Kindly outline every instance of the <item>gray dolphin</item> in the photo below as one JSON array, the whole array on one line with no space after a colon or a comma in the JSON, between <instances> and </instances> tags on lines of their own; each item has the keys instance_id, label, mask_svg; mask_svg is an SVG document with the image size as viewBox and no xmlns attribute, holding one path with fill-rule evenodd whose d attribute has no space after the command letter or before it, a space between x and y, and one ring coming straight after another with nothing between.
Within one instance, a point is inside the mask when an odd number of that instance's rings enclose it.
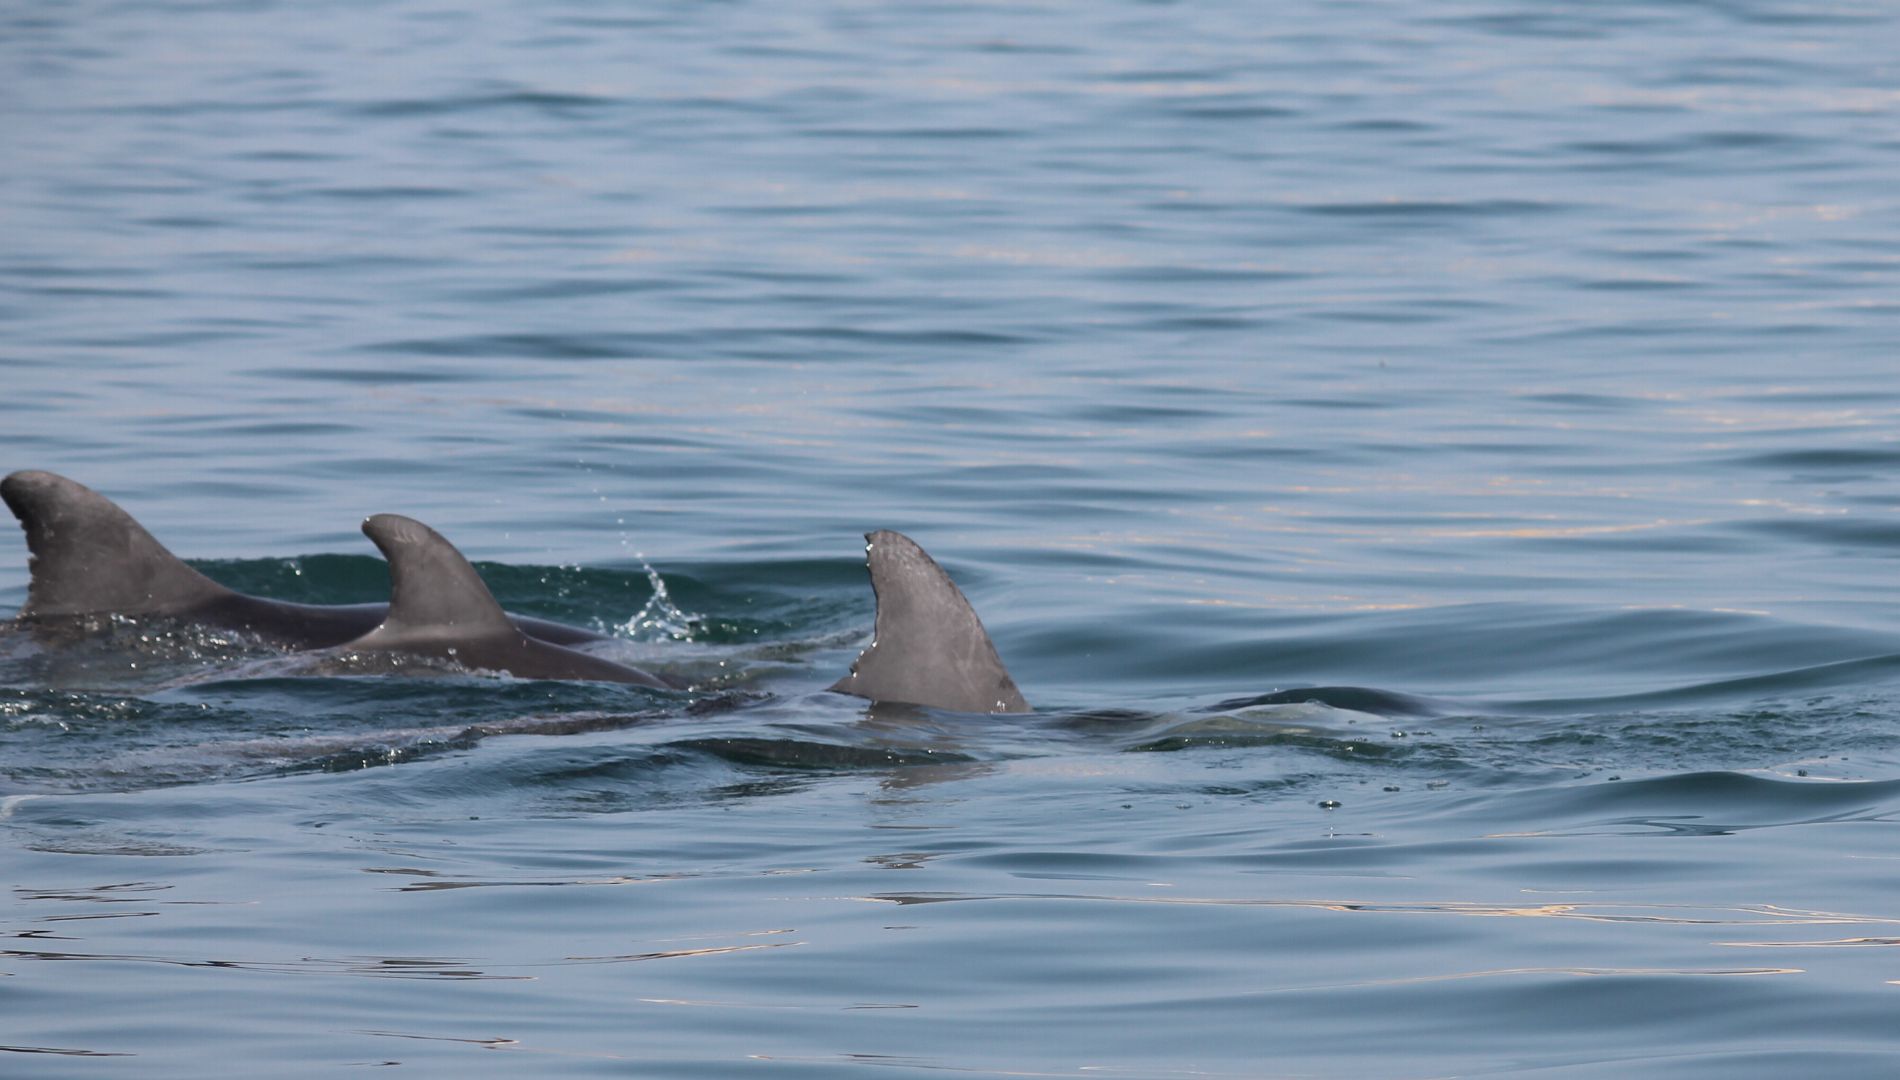
<instances>
[{"instance_id":1,"label":"gray dolphin","mask_svg":"<svg viewBox=\"0 0 1900 1080\"><path fill-rule=\"evenodd\" d=\"M511 673L521 677L607 681L662 688L670 685L654 675L564 646L608 639L582 628L505 613L462 553L427 525L394 514L367 518L362 529L390 561L391 604L309 605L245 595L220 585L180 561L113 501L72 480L44 471L20 471L0 480L0 495L23 525L31 557L28 598L17 620L27 627L102 616L161 617L247 633L286 649L405 653L451 659L465 667ZM867 533L867 563L876 598L875 635L848 675L828 689L869 699L971 713L1031 712L970 604L947 574L912 540L894 531Z\"/></svg>"},{"instance_id":2,"label":"gray dolphin","mask_svg":"<svg viewBox=\"0 0 1900 1080\"><path fill-rule=\"evenodd\" d=\"M444 658L471 669L505 672L523 678L618 682L664 689L668 684L648 673L528 635L501 608L474 567L441 535L423 523L399 515L381 514L366 519L361 528L388 559L393 587L386 617L371 631L340 646L342 652L391 652Z\"/></svg>"},{"instance_id":3,"label":"gray dolphin","mask_svg":"<svg viewBox=\"0 0 1900 1080\"><path fill-rule=\"evenodd\" d=\"M867 561L876 598L875 636L846 677L829 689L865 698L970 713L1027 713L1031 710L1002 663L974 610L948 575L912 540L891 530L867 534ZM361 528L389 560L393 591L386 620L374 630L340 647L343 652L392 652L449 659L466 668L504 672L526 678L609 681L666 689L670 685L655 676L590 654L535 639L511 623L473 567L450 542L424 523L398 515L382 514L367 519Z\"/></svg>"},{"instance_id":4,"label":"gray dolphin","mask_svg":"<svg viewBox=\"0 0 1900 1080\"><path fill-rule=\"evenodd\" d=\"M385 621L388 604L312 605L272 600L238 593L214 582L179 560L116 503L79 483L47 471L19 471L0 480L0 495L24 529L30 553L28 599L18 615L22 625L42 625L105 615L170 618L250 634L282 648L327 649L359 638ZM605 639L605 635L551 621L511 615L521 630L551 644L568 645Z\"/></svg>"},{"instance_id":5,"label":"gray dolphin","mask_svg":"<svg viewBox=\"0 0 1900 1080\"><path fill-rule=\"evenodd\" d=\"M975 612L953 581L919 545L900 533L884 530L866 534L867 562L877 601L873 641L859 655L850 673L829 689L880 701L903 702L951 711L975 713L1026 713L1032 711L1009 674Z\"/></svg>"}]
</instances>

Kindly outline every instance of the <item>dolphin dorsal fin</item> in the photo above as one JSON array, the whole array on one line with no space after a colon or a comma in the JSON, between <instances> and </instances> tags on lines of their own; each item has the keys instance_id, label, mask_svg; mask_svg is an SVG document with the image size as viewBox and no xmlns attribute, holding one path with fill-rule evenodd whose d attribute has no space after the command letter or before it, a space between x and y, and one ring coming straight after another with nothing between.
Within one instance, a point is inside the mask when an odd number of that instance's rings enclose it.
<instances>
[{"instance_id":1,"label":"dolphin dorsal fin","mask_svg":"<svg viewBox=\"0 0 1900 1080\"><path fill-rule=\"evenodd\" d=\"M381 514L366 518L361 529L377 546L389 562L392 589L390 605L384 623L362 640L387 643L394 639L432 636L452 630L457 637L473 639L492 635L514 637L521 636L472 565L452 544L427 525L401 515Z\"/></svg>"},{"instance_id":2,"label":"dolphin dorsal fin","mask_svg":"<svg viewBox=\"0 0 1900 1080\"><path fill-rule=\"evenodd\" d=\"M116 503L79 483L47 471L19 471L0 481L0 495L25 530L30 557L28 599L20 614L26 618L109 614L164 615L184 613L234 594L180 561Z\"/></svg>"},{"instance_id":3,"label":"dolphin dorsal fin","mask_svg":"<svg viewBox=\"0 0 1900 1080\"><path fill-rule=\"evenodd\" d=\"M867 561L876 598L874 639L853 664L852 672L830 689L875 700L903 702L953 711L979 713L1024 713L1032 711L1005 668L981 622L957 586L924 550L904 535L886 530L867 534Z\"/></svg>"}]
</instances>

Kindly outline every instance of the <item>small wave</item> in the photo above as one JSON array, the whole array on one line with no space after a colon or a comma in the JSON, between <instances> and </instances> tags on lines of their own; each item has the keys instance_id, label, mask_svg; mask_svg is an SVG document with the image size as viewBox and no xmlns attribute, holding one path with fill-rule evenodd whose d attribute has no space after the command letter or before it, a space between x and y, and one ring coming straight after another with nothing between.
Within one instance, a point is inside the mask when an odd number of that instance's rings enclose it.
<instances>
[{"instance_id":1,"label":"small wave","mask_svg":"<svg viewBox=\"0 0 1900 1080\"><path fill-rule=\"evenodd\" d=\"M522 90L509 90L489 93L459 95L451 97L394 99L356 103L349 106L350 111L364 118L401 118L446 116L472 112L508 110L528 110L563 115L581 111L590 111L616 104L618 99L612 97L566 92Z\"/></svg>"},{"instance_id":2,"label":"small wave","mask_svg":"<svg viewBox=\"0 0 1900 1080\"><path fill-rule=\"evenodd\" d=\"M1722 679L1675 687L1611 696L1497 701L1488 703L1488 707L1519 712L1543 714L1602 710L1612 708L1650 708L1690 703L1711 704L1726 701L1766 699L1799 692L1852 687L1887 681L1900 674L1900 653L1822 664L1770 673Z\"/></svg>"},{"instance_id":3,"label":"small wave","mask_svg":"<svg viewBox=\"0 0 1900 1080\"><path fill-rule=\"evenodd\" d=\"M1495 797L1474 808L1458 811L1479 816L1486 822L1535 822L1524 832L1510 831L1510 835L1560 836L1639 833L1689 837L1725 835L1765 829L1900 820L1900 781L1825 781L1729 771L1705 771L1518 791Z\"/></svg>"},{"instance_id":4,"label":"small wave","mask_svg":"<svg viewBox=\"0 0 1900 1080\"><path fill-rule=\"evenodd\" d=\"M1254 101L1232 100L1210 97L1160 98L1166 113L1184 120L1221 122L1236 121L1280 120L1295 118L1305 115L1304 110Z\"/></svg>"},{"instance_id":5,"label":"small wave","mask_svg":"<svg viewBox=\"0 0 1900 1080\"><path fill-rule=\"evenodd\" d=\"M1832 518L1771 518L1739 522L1731 527L1737 530L1768 535L1838 549L1859 550L1900 548L1900 524L1858 517Z\"/></svg>"},{"instance_id":6,"label":"small wave","mask_svg":"<svg viewBox=\"0 0 1900 1080\"><path fill-rule=\"evenodd\" d=\"M1322 686L1277 690L1247 697L1228 699L1207 707L1206 711L1231 711L1266 706L1296 704L1321 704L1337 710L1387 717L1440 715L1460 708L1451 704L1396 692L1350 686Z\"/></svg>"},{"instance_id":7,"label":"small wave","mask_svg":"<svg viewBox=\"0 0 1900 1080\"><path fill-rule=\"evenodd\" d=\"M1433 200L1387 199L1381 200L1322 202L1295 205L1294 209L1303 213L1327 217L1379 219L1406 219L1517 217L1526 215L1558 213L1571 209L1570 204L1520 199Z\"/></svg>"},{"instance_id":8,"label":"small wave","mask_svg":"<svg viewBox=\"0 0 1900 1080\"><path fill-rule=\"evenodd\" d=\"M956 751L890 746L858 745L778 738L734 736L680 740L667 745L706 753L733 764L784 769L858 771L925 765L973 762L976 758Z\"/></svg>"},{"instance_id":9,"label":"small wave","mask_svg":"<svg viewBox=\"0 0 1900 1080\"><path fill-rule=\"evenodd\" d=\"M1727 459L1727 464L1761 468L1815 471L1854 470L1858 471L1875 470L1889 471L1900 465L1900 446L1871 446L1801 449L1750 455Z\"/></svg>"},{"instance_id":10,"label":"small wave","mask_svg":"<svg viewBox=\"0 0 1900 1080\"><path fill-rule=\"evenodd\" d=\"M256 373L263 376L303 381L326 382L375 386L464 382L476 377L464 371L434 371L413 369L395 370L384 368L355 368L336 366L320 367L279 367L260 370Z\"/></svg>"}]
</instances>

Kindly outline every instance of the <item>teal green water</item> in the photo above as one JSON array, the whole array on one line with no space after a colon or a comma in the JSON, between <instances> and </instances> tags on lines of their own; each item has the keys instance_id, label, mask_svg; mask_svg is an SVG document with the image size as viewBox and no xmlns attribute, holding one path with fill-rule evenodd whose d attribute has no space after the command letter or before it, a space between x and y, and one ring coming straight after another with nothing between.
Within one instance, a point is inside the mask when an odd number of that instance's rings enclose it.
<instances>
[{"instance_id":1,"label":"teal green water","mask_svg":"<svg viewBox=\"0 0 1900 1080\"><path fill-rule=\"evenodd\" d=\"M77 4L0 13L0 469L52 468L109 494L207 574L247 591L323 604L383 599L387 576L357 523L377 511L420 517L465 549L509 608L612 632L604 653L690 682L682 693L419 670L369 675L199 632L131 627L67 650L0 631L0 1077L327 1076L373 1066L416 1075L1286 1077L1887 1075L1900 1057L1891 1017L1900 978L1900 515L1894 13L1879 5L1438 3L877 5L337 3ZM870 634L861 534L882 527L913 535L962 583L1037 713L990 719L881 707L826 692ZM25 599L25 543L3 530L0 608Z\"/></svg>"}]
</instances>

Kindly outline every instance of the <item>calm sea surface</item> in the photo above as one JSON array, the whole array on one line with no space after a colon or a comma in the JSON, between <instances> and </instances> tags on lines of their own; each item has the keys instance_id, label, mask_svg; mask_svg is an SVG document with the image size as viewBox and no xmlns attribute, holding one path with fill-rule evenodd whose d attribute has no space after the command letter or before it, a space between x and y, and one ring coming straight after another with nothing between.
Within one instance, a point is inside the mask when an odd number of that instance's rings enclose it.
<instances>
[{"instance_id":1,"label":"calm sea surface","mask_svg":"<svg viewBox=\"0 0 1900 1080\"><path fill-rule=\"evenodd\" d=\"M1894 1075L1900 1064L1900 8L1848 2L749 3L77 2L0 10L0 469L51 468L106 492L207 573L244 590L317 603L383 599L388 577L356 525L374 511L422 517L463 547L511 609L613 630L607 654L693 681L685 693L455 675L343 678L206 634L131 635L57 652L0 631L0 1077L321 1077L382 1065L413 1076L788 1077L1753 1077ZM870 634L862 532L909 532L962 582L1037 713L1000 719L882 708L826 692ZM26 545L0 528L0 610L26 598Z\"/></svg>"}]
</instances>

